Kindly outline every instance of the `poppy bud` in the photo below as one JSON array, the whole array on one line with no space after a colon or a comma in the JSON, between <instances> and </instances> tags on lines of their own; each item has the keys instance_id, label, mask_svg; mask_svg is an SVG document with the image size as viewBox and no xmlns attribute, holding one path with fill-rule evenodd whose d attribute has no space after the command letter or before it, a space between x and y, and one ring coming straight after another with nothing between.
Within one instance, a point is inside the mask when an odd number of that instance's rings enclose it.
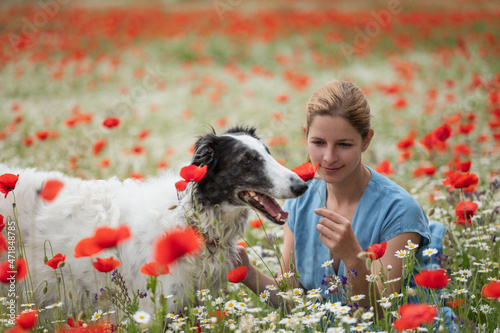
<instances>
[{"instance_id":1,"label":"poppy bud","mask_svg":"<svg viewBox=\"0 0 500 333\"><path fill-rule=\"evenodd\" d=\"M43 294L46 294L48 290L46 286L43 290Z\"/></svg>"},{"instance_id":2,"label":"poppy bud","mask_svg":"<svg viewBox=\"0 0 500 333\"><path fill-rule=\"evenodd\" d=\"M48 259L48 258L45 254L43 261L44 259L44 263L47 263Z\"/></svg>"}]
</instances>

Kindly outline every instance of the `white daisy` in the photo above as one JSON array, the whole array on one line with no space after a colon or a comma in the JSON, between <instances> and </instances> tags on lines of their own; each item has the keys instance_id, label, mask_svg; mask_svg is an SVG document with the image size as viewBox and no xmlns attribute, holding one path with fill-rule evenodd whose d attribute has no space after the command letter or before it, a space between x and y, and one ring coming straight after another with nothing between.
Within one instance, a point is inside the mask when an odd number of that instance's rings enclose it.
<instances>
[{"instance_id":1,"label":"white daisy","mask_svg":"<svg viewBox=\"0 0 500 333\"><path fill-rule=\"evenodd\" d=\"M148 313L144 311L138 310L133 316L134 321L137 323L142 324L146 324L150 321L151 317L152 316Z\"/></svg>"},{"instance_id":2,"label":"white daisy","mask_svg":"<svg viewBox=\"0 0 500 333\"><path fill-rule=\"evenodd\" d=\"M265 303L266 302L269 300L270 296L270 292L269 290L265 290L260 294L259 299L260 301Z\"/></svg>"},{"instance_id":3,"label":"white daisy","mask_svg":"<svg viewBox=\"0 0 500 333\"><path fill-rule=\"evenodd\" d=\"M320 266L323 268L327 267L332 265L334 261L334 259L330 259L332 260L326 261Z\"/></svg>"},{"instance_id":4,"label":"white daisy","mask_svg":"<svg viewBox=\"0 0 500 333\"><path fill-rule=\"evenodd\" d=\"M60 302L58 303L54 303L45 307L45 309L52 309L58 307L62 307L63 303L64 302ZM102 315L102 310L101 313Z\"/></svg>"},{"instance_id":5,"label":"white daisy","mask_svg":"<svg viewBox=\"0 0 500 333\"><path fill-rule=\"evenodd\" d=\"M365 298L365 295L361 294L357 295L351 296L351 300L356 302L361 300Z\"/></svg>"},{"instance_id":6,"label":"white daisy","mask_svg":"<svg viewBox=\"0 0 500 333\"><path fill-rule=\"evenodd\" d=\"M96 321L100 319L102 315L103 311L102 310L98 310L98 311L94 313L91 319L91 321Z\"/></svg>"},{"instance_id":7,"label":"white daisy","mask_svg":"<svg viewBox=\"0 0 500 333\"><path fill-rule=\"evenodd\" d=\"M395 254L396 257L401 258L406 258L408 254L408 251L406 250L397 250Z\"/></svg>"},{"instance_id":8,"label":"white daisy","mask_svg":"<svg viewBox=\"0 0 500 333\"><path fill-rule=\"evenodd\" d=\"M274 285L268 285L267 284L266 289L273 291L279 289Z\"/></svg>"},{"instance_id":9,"label":"white daisy","mask_svg":"<svg viewBox=\"0 0 500 333\"><path fill-rule=\"evenodd\" d=\"M438 253L437 249L433 248L428 248L423 251L423 255L426 256L430 257L431 256L437 253Z\"/></svg>"},{"instance_id":10,"label":"white daisy","mask_svg":"<svg viewBox=\"0 0 500 333\"><path fill-rule=\"evenodd\" d=\"M409 250L414 250L418 248L420 246L417 244L412 243L409 239L407 242L407 245L404 247Z\"/></svg>"}]
</instances>

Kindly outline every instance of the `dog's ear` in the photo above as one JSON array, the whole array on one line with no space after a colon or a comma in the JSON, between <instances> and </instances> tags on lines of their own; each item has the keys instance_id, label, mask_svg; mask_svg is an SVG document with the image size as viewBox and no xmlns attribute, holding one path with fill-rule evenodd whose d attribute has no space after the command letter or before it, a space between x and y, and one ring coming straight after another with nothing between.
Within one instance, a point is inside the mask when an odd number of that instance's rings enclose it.
<instances>
[{"instance_id":1,"label":"dog's ear","mask_svg":"<svg viewBox=\"0 0 500 333\"><path fill-rule=\"evenodd\" d=\"M207 165L207 170L213 170L213 169L217 163L217 159L215 156L216 147L218 140L218 136L211 133L199 138L195 144L195 150L191 164L199 166Z\"/></svg>"}]
</instances>

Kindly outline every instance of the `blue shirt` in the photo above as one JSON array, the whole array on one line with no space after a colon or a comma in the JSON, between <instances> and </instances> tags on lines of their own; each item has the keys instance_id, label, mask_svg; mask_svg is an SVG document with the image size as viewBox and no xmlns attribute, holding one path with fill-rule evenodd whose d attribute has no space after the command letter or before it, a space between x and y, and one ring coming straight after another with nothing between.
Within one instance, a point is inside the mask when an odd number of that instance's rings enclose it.
<instances>
[{"instance_id":1,"label":"blue shirt","mask_svg":"<svg viewBox=\"0 0 500 333\"><path fill-rule=\"evenodd\" d=\"M430 243L430 233L428 220L420 204L402 187L368 167L371 173L371 178L363 193L357 206L351 222L352 229L361 247L365 249L373 244L378 244L389 240L399 234L407 232L416 232L422 236L420 245L417 251L417 259L421 258L422 248ZM316 229L320 216L314 213L314 209L321 208L321 202L317 189L310 183L308 190L300 197L286 201L283 209L289 212L287 223L294 235L295 265L300 276L299 280L307 290L323 287L321 284L325 274L332 275L331 267L321 268L322 264L330 259L330 249L319 240L320 233ZM326 198L326 183L320 179L314 179L310 181L315 183L324 201ZM341 277L345 275L343 262L341 260L338 271L338 276ZM389 253L385 255L395 255Z\"/></svg>"}]
</instances>

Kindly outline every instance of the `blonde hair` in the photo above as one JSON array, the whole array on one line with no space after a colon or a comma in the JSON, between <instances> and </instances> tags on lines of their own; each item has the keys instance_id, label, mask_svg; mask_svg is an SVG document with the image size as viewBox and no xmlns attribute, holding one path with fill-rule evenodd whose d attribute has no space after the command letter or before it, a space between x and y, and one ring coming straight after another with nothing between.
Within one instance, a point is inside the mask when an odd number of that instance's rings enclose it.
<instances>
[{"instance_id":1,"label":"blonde hair","mask_svg":"<svg viewBox=\"0 0 500 333\"><path fill-rule=\"evenodd\" d=\"M361 136L363 140L368 136L371 128L370 123L371 116L368 102L362 90L351 82L332 80L319 87L312 95L306 107L306 135L308 135L311 124L315 117L320 116L324 116L341 117L351 124ZM310 162L309 154L306 161Z\"/></svg>"}]
</instances>

